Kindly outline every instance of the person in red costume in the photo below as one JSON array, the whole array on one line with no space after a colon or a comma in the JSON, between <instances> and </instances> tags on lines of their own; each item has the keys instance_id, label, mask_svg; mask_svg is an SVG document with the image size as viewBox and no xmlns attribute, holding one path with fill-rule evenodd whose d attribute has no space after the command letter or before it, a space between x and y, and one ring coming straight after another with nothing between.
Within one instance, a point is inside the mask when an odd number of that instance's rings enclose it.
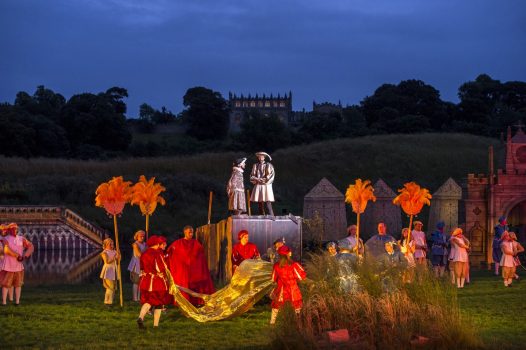
<instances>
[{"instance_id":1,"label":"person in red costume","mask_svg":"<svg viewBox=\"0 0 526 350\"><path fill-rule=\"evenodd\" d=\"M140 295L140 300L142 305L137 323L140 329L146 329L143 322L145 316L152 307L154 310L154 327L158 326L163 305L171 303L172 297L168 292L169 288L167 274L167 265L164 258L164 253L161 245L166 242L166 238L162 236L153 235L149 237L146 243L148 247L144 253L140 256L140 266L141 274L139 283Z\"/></svg>"},{"instance_id":2,"label":"person in red costume","mask_svg":"<svg viewBox=\"0 0 526 350\"><path fill-rule=\"evenodd\" d=\"M194 230L190 225L183 228L184 237L173 242L167 250L170 271L174 280L175 284L181 287L187 288L195 292L203 294L213 294L215 290L210 274L203 246L195 239L193 239ZM192 304L196 306L204 304L203 299L192 297L182 291L181 292Z\"/></svg>"},{"instance_id":3,"label":"person in red costume","mask_svg":"<svg viewBox=\"0 0 526 350\"><path fill-rule=\"evenodd\" d=\"M290 302L295 310L296 314L299 314L302 306L302 297L301 292L297 284L298 279L300 281L306 279L306 273L302 266L298 263L293 261L291 257L292 253L289 247L283 245L278 249L278 253L280 256L280 261L275 264L273 268L272 280L278 284L271 293L271 297L272 301L271 306L272 308L270 324L274 324L276 320L279 310L286 302Z\"/></svg>"},{"instance_id":4,"label":"person in red costume","mask_svg":"<svg viewBox=\"0 0 526 350\"><path fill-rule=\"evenodd\" d=\"M249 234L247 230L241 230L238 234L238 239L240 242L234 245L232 249L232 276L235 272L235 271L242 261L249 259L260 259L260 254L255 244L249 242Z\"/></svg>"}]
</instances>

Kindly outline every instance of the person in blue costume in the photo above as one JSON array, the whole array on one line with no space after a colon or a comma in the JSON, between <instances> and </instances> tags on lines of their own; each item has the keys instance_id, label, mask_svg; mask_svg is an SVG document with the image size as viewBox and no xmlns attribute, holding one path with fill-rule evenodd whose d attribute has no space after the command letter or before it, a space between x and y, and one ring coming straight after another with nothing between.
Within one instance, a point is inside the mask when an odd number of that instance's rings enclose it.
<instances>
[{"instance_id":1,"label":"person in blue costume","mask_svg":"<svg viewBox=\"0 0 526 350\"><path fill-rule=\"evenodd\" d=\"M444 221L439 221L436 225L436 230L432 234L432 246L431 250L432 254L432 263L434 272L436 277L443 277L445 272L445 268L447 263L448 257L448 245L449 239L444 232L445 225Z\"/></svg>"},{"instance_id":2,"label":"person in blue costume","mask_svg":"<svg viewBox=\"0 0 526 350\"><path fill-rule=\"evenodd\" d=\"M492 257L494 262L495 268L495 275L499 276L500 261L502 257L502 251L500 247L501 245L501 238L504 231L509 231L507 223L507 219L504 215L499 218L499 224L496 225L494 230L495 232L492 245Z\"/></svg>"},{"instance_id":3,"label":"person in blue costume","mask_svg":"<svg viewBox=\"0 0 526 350\"><path fill-rule=\"evenodd\" d=\"M368 259L377 260L385 254L385 244L391 242L396 243L395 238L387 233L387 228L384 222L380 222L378 225L378 233L370 238L365 244L365 258Z\"/></svg>"}]
</instances>

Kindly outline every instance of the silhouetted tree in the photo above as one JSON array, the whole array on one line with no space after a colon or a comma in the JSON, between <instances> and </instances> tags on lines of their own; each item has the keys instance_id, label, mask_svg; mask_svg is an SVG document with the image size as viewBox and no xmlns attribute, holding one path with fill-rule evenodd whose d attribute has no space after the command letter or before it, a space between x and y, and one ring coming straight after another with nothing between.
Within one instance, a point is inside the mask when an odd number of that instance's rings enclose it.
<instances>
[{"instance_id":1,"label":"silhouetted tree","mask_svg":"<svg viewBox=\"0 0 526 350\"><path fill-rule=\"evenodd\" d=\"M204 87L195 87L187 90L183 100L183 105L187 108L183 113L183 120L187 127L187 134L201 140L209 139L222 139L227 136L229 124L229 113L226 102L219 92L213 91Z\"/></svg>"},{"instance_id":2,"label":"silhouetted tree","mask_svg":"<svg viewBox=\"0 0 526 350\"><path fill-rule=\"evenodd\" d=\"M245 114L240 126L241 131L235 137L243 149L252 151L265 150L269 152L275 151L277 149L287 147L290 143L290 132L276 114L272 114L268 116L264 116L256 111Z\"/></svg>"}]
</instances>

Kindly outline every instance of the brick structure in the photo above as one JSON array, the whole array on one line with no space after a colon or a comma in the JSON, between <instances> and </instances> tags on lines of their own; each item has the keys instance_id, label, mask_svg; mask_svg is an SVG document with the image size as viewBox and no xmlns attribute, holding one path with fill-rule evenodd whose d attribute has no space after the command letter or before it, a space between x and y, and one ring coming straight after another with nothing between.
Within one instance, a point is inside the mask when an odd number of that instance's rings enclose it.
<instances>
[{"instance_id":1,"label":"brick structure","mask_svg":"<svg viewBox=\"0 0 526 350\"><path fill-rule=\"evenodd\" d=\"M271 95L267 97L264 93L261 97L257 95L253 96L249 95L245 96L242 95L238 96L230 92L228 105L230 110L230 132L236 132L240 130L240 125L246 113L253 111L257 111L264 116L269 116L273 114L277 115L282 122L287 126L293 114L292 109L292 93L290 92L282 96L279 94L276 96Z\"/></svg>"},{"instance_id":2,"label":"brick structure","mask_svg":"<svg viewBox=\"0 0 526 350\"><path fill-rule=\"evenodd\" d=\"M510 126L507 132L505 165L504 169L498 169L496 175L493 170L493 151L490 147L489 156L490 172L489 176L482 174L468 174L467 185L467 197L465 201L466 217L466 231L472 245L471 265L489 264L492 262L491 253L492 246L493 230L500 216L507 216L509 225L518 233L520 237L524 238L524 228L526 224L526 136L522 130L522 125L518 125L518 130L513 137Z\"/></svg>"}]
</instances>

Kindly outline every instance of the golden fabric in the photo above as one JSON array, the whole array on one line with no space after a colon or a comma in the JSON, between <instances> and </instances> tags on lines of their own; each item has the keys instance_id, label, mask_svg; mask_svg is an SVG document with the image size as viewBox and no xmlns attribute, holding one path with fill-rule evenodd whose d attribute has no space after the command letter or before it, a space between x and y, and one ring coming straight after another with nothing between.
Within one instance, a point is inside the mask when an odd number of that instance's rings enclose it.
<instances>
[{"instance_id":1,"label":"golden fabric","mask_svg":"<svg viewBox=\"0 0 526 350\"><path fill-rule=\"evenodd\" d=\"M210 295L196 293L175 285L171 275L168 276L170 287L169 291L174 297L183 314L194 319L199 322L203 322L216 321L234 317L242 314L248 310L259 300L273 288L274 284L271 278L273 265L269 262L260 260L245 260L236 270L230 284ZM193 296L203 298L205 304L201 307L197 308L190 303L179 291L181 290L188 293Z\"/></svg>"}]
</instances>

